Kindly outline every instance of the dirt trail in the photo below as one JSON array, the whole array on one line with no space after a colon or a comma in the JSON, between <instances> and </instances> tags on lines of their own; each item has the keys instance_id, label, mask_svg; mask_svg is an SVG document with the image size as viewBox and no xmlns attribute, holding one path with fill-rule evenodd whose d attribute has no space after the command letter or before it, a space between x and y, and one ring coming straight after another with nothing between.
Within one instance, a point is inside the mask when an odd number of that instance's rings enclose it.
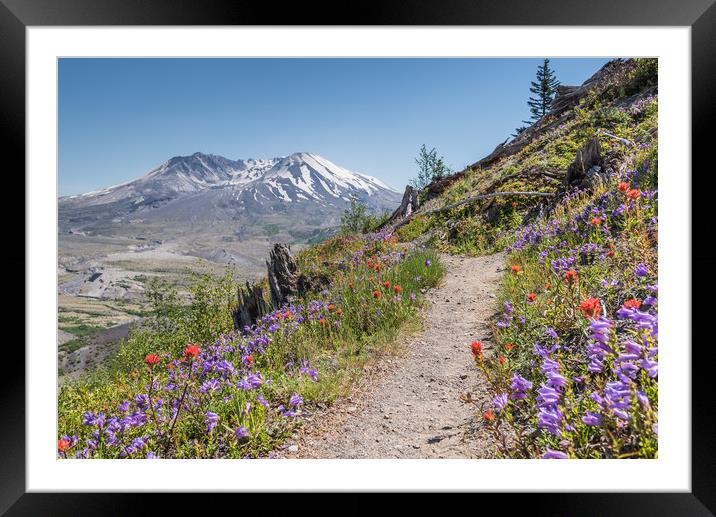
<instances>
[{"instance_id":1,"label":"dirt trail","mask_svg":"<svg viewBox=\"0 0 716 517\"><path fill-rule=\"evenodd\" d=\"M442 284L428 293L424 317L424 329L410 341L406 355L393 361L388 370L380 373L370 388L320 415L314 415L301 433L280 456L308 458L475 458L492 456L491 438L481 426L477 406L461 401L461 395L469 393L479 404L488 402L484 380L472 363L469 343L474 340L482 341L490 350L490 331L487 323L496 310L495 294L504 268L504 254L481 257L464 257L442 256L447 272Z\"/></svg>"}]
</instances>

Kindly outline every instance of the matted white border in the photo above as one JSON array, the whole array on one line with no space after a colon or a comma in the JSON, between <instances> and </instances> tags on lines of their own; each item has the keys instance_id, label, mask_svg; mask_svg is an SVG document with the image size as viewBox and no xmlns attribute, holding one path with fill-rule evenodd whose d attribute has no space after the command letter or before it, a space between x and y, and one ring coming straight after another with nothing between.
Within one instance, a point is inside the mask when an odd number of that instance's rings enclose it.
<instances>
[{"instance_id":1,"label":"matted white border","mask_svg":"<svg viewBox=\"0 0 716 517\"><path fill-rule=\"evenodd\" d=\"M690 28L426 28L422 27L378 28L122 28L28 27L27 34L27 308L26 312L27 404L27 491L134 491L345 490L618 491L690 491L690 347ZM56 460L56 254L57 58L70 56L219 57L245 56L384 57L574 57L659 56L660 281L660 373L659 458L654 460L246 460Z\"/></svg>"}]
</instances>

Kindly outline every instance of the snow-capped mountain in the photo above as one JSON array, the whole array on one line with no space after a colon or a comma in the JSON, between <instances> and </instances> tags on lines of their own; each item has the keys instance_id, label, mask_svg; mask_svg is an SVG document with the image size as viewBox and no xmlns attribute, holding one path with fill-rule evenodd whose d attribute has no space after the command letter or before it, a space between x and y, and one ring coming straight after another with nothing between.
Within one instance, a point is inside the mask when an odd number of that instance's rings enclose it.
<instances>
[{"instance_id":1,"label":"snow-capped mountain","mask_svg":"<svg viewBox=\"0 0 716 517\"><path fill-rule=\"evenodd\" d=\"M184 221L188 222L234 220L255 220L273 214L321 216L326 222L335 223L353 196L377 210L392 210L400 202L400 194L375 178L347 170L316 154L301 152L283 158L232 160L220 156L198 153L188 156L174 157L137 180L89 193L59 199L60 230L90 228L94 226L130 222Z\"/></svg>"}]
</instances>

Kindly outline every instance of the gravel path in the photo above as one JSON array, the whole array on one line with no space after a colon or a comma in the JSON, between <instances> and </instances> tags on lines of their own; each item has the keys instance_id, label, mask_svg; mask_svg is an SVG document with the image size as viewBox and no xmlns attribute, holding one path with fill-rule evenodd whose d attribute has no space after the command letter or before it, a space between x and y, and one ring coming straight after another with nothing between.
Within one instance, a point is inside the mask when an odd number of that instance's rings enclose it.
<instances>
[{"instance_id":1,"label":"gravel path","mask_svg":"<svg viewBox=\"0 0 716 517\"><path fill-rule=\"evenodd\" d=\"M424 329L408 343L406 356L391 360L375 377L369 388L311 418L301 432L279 456L309 458L476 458L493 456L491 437L482 427L478 414L479 406L488 402L482 374L473 366L469 345L474 340L482 341L489 351L490 330L487 323L496 310L495 294L504 268L504 254L481 257L442 256L447 272L442 284L428 293L424 317ZM477 399L477 406L463 401L466 396Z\"/></svg>"}]
</instances>

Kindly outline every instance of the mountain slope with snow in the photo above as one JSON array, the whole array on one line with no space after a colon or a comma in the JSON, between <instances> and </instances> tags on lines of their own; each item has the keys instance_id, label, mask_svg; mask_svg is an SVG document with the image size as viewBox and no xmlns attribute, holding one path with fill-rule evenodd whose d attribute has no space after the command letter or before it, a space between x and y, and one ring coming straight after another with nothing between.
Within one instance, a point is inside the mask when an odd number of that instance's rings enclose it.
<instances>
[{"instance_id":1,"label":"mountain slope with snow","mask_svg":"<svg viewBox=\"0 0 716 517\"><path fill-rule=\"evenodd\" d=\"M316 154L301 152L283 158L234 160L215 155L196 153L190 156L174 157L137 180L81 195L59 198L60 231L91 231L113 225L167 222L172 224L231 221L255 222L277 214L289 217L298 217L316 222L308 225L322 227L336 225L340 215L354 196L375 210L392 210L400 202L400 194L375 178L347 170Z\"/></svg>"}]
</instances>

